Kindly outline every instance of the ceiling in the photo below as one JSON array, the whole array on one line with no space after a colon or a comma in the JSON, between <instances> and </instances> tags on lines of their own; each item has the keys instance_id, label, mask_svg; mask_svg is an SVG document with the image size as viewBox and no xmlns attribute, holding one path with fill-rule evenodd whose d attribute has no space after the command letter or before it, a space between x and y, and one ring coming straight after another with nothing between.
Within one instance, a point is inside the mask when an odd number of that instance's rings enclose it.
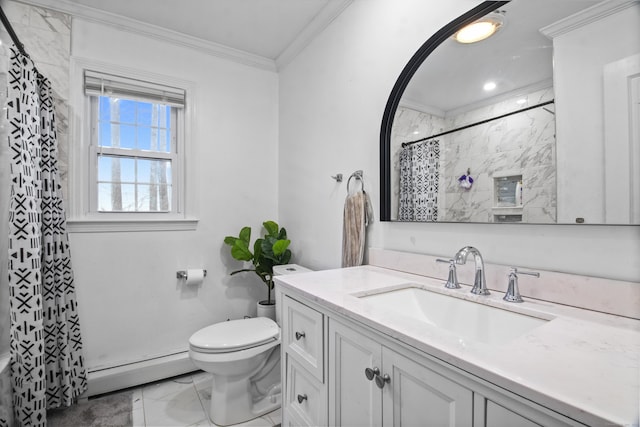
<instances>
[{"instance_id":1,"label":"ceiling","mask_svg":"<svg viewBox=\"0 0 640 427\"><path fill-rule=\"evenodd\" d=\"M524 88L541 88L552 86L552 41L541 33L540 29L600 2L600 0L515 0L498 9L504 13L504 26L493 36L483 41L467 45L460 44L450 39L441 44L425 61L413 77L403 95L402 103L406 106L440 115L454 114L473 108L505 94L515 95ZM483 84L493 80L497 85L496 89L488 93L483 90Z\"/></svg>"},{"instance_id":2,"label":"ceiling","mask_svg":"<svg viewBox=\"0 0 640 427\"><path fill-rule=\"evenodd\" d=\"M347 7L353 0L79 0L18 0L79 16L108 21L124 27L135 28L138 23L144 23L144 31L159 34L162 30L164 37L181 37L196 44L208 43L215 46L228 48L276 62L288 55L295 55Z\"/></svg>"}]
</instances>

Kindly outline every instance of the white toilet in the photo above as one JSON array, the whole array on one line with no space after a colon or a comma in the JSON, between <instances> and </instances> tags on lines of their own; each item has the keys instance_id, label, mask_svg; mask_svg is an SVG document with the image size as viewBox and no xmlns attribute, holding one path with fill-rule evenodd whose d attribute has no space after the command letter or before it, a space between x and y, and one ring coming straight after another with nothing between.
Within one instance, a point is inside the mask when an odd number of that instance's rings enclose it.
<instances>
[{"instance_id":1,"label":"white toilet","mask_svg":"<svg viewBox=\"0 0 640 427\"><path fill-rule=\"evenodd\" d=\"M272 319L257 317L223 322L203 328L192 335L189 340L189 355L196 367L212 374L213 378L209 416L216 425L225 426L245 422L280 408L281 402L280 328ZM309 270L303 267L291 264L274 268L274 275L283 274L292 274Z\"/></svg>"}]
</instances>

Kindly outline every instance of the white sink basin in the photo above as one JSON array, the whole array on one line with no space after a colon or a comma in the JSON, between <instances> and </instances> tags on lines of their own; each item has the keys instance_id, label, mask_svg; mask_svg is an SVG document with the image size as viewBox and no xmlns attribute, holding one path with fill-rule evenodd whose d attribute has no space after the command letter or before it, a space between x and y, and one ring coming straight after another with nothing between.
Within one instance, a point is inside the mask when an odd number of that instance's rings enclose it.
<instances>
[{"instance_id":1,"label":"white sink basin","mask_svg":"<svg viewBox=\"0 0 640 427\"><path fill-rule=\"evenodd\" d=\"M409 287L400 289L358 297L375 306L379 307L446 330L457 335L462 339L471 340L488 344L502 344L510 341L546 323L548 319L539 318L434 292L415 287Z\"/></svg>"}]
</instances>

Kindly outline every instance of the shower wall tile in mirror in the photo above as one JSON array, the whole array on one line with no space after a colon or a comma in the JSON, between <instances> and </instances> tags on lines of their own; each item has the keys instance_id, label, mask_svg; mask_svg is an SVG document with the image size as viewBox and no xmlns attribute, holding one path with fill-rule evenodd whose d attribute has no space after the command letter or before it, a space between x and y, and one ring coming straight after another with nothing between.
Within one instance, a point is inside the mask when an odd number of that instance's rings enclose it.
<instances>
[{"instance_id":1,"label":"shower wall tile in mirror","mask_svg":"<svg viewBox=\"0 0 640 427\"><path fill-rule=\"evenodd\" d=\"M556 223L556 218L555 123L552 104L545 108L536 108L439 137L440 155L437 200L439 214L438 221L465 222L503 222ZM402 147L402 142L413 141L440 133L446 129L453 129L511 112L515 109L536 105L553 99L553 88L542 89L449 117L441 117L401 104L395 114L391 149L394 168L392 187L396 193L393 198L392 214L397 215L399 207L395 204L398 199L399 179L399 159L403 150L410 150L412 146ZM522 202L509 206L499 202L494 179L509 176L522 176ZM468 171L474 182L469 189L460 180ZM393 216L393 220L404 219Z\"/></svg>"}]
</instances>

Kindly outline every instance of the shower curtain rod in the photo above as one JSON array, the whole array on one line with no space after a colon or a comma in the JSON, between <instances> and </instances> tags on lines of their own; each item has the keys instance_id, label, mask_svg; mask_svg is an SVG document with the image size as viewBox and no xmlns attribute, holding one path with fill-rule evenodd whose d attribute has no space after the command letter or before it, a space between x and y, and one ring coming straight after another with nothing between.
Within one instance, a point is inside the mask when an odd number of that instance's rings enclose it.
<instances>
[{"instance_id":1,"label":"shower curtain rod","mask_svg":"<svg viewBox=\"0 0 640 427\"><path fill-rule=\"evenodd\" d=\"M0 7L0 19L10 36L13 42L19 51L25 56L29 58L29 56L26 52L23 45L20 41L11 24L5 14L1 6Z\"/></svg>"},{"instance_id":2,"label":"shower curtain rod","mask_svg":"<svg viewBox=\"0 0 640 427\"><path fill-rule=\"evenodd\" d=\"M401 143L402 148L421 142L441 136L483 124L506 117L550 104L555 102L555 100L548 101L531 106L518 110L498 116L474 123L467 125L454 129L433 135L428 137L413 141Z\"/></svg>"}]
</instances>

